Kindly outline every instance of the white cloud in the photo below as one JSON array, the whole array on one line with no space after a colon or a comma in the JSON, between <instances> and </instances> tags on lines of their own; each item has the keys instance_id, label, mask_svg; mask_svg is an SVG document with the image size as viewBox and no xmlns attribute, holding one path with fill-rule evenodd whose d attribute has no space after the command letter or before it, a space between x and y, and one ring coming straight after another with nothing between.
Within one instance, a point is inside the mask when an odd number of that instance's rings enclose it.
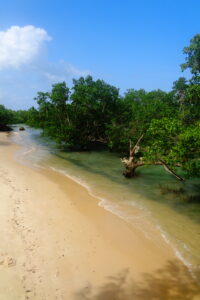
<instances>
[{"instance_id":1,"label":"white cloud","mask_svg":"<svg viewBox=\"0 0 200 300\"><path fill-rule=\"evenodd\" d=\"M51 38L44 29L35 27L31 25L22 27L16 26L11 27L5 31L0 31L0 69L10 68L19 68L23 65L25 65L33 61L39 54L42 46L45 41L50 41Z\"/></svg>"},{"instance_id":2,"label":"white cloud","mask_svg":"<svg viewBox=\"0 0 200 300\"><path fill-rule=\"evenodd\" d=\"M88 70L81 70L77 68L71 64L69 64L65 67L67 67L70 73L71 72L73 74L75 75L73 76L88 76L86 75L90 74L92 73Z\"/></svg>"},{"instance_id":3,"label":"white cloud","mask_svg":"<svg viewBox=\"0 0 200 300\"><path fill-rule=\"evenodd\" d=\"M56 63L52 63L48 62L47 64L42 67L40 65L40 69L41 75L43 75L49 83L53 83L61 81L65 81L71 78L76 77L86 76L92 73L88 70L81 70L77 68L71 64L68 63L63 60L60 61Z\"/></svg>"},{"instance_id":4,"label":"white cloud","mask_svg":"<svg viewBox=\"0 0 200 300\"><path fill-rule=\"evenodd\" d=\"M50 91L52 84L65 81L70 87L72 78L78 78L81 76L85 76L92 73L90 71L78 69L72 65L65 62L64 61L55 63L54 62L44 61L39 60L32 64L27 65L25 68L15 69L10 69L0 70L0 104L4 104L6 107L14 109L27 109L36 104L34 99L39 91Z\"/></svg>"},{"instance_id":5,"label":"white cloud","mask_svg":"<svg viewBox=\"0 0 200 300\"><path fill-rule=\"evenodd\" d=\"M64 60L61 60L57 62L49 60L47 55L43 55L43 48L45 43L52 39L44 29L35 27L31 25L21 27L13 26L5 31L0 31L0 104L4 104L6 107L16 109L27 109L36 103L33 99L37 94L38 91L46 91L50 90L52 84L63 81L66 81L69 86L72 79L91 74L91 72L87 70L82 70L69 63Z\"/></svg>"}]
</instances>

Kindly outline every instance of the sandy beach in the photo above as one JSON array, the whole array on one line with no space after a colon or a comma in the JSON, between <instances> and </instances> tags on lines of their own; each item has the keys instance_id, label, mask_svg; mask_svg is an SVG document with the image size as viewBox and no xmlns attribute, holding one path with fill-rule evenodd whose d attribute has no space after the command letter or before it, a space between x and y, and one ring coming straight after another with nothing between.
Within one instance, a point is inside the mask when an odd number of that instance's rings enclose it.
<instances>
[{"instance_id":1,"label":"sandy beach","mask_svg":"<svg viewBox=\"0 0 200 300\"><path fill-rule=\"evenodd\" d=\"M0 201L0 300L11 300L34 299L38 300L69 299L95 299L104 300L148 299L153 300L182 299L195 300L200 299L200 289L188 270L176 256L173 250L162 238L158 233L154 240L149 239L135 227L98 205L98 200L91 196L85 188L68 178L50 170L36 170L15 161L13 157L19 146L11 143L7 133L0 133L0 184L1 188Z\"/></svg>"}]
</instances>

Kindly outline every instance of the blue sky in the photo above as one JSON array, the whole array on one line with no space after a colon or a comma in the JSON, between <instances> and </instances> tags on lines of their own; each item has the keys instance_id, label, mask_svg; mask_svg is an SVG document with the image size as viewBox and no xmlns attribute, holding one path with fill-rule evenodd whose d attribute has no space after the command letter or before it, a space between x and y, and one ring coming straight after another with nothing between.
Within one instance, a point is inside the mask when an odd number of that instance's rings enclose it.
<instances>
[{"instance_id":1,"label":"blue sky","mask_svg":"<svg viewBox=\"0 0 200 300\"><path fill-rule=\"evenodd\" d=\"M195 34L200 32L200 0L194 0L161 0L143 0L137 1L123 0L62 0L56 1L20 0L4 1L0 0L0 103L15 109L27 108L34 104L33 98L39 90L47 91L53 83L64 80L70 85L72 78L91 74L96 78L100 78L120 88L121 93L130 88L151 90L159 88L168 91L177 78L184 75L188 77L188 73L181 73L180 64L185 61L182 52L183 47L188 45L190 40Z\"/></svg>"}]
</instances>

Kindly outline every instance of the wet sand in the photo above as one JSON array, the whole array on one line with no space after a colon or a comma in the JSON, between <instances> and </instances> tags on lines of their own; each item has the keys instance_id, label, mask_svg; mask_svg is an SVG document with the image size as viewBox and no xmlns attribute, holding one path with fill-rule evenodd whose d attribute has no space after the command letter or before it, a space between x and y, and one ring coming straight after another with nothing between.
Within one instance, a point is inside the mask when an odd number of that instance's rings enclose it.
<instances>
[{"instance_id":1,"label":"wet sand","mask_svg":"<svg viewBox=\"0 0 200 300\"><path fill-rule=\"evenodd\" d=\"M40 300L67 299L97 299L101 300L152 299L200 299L200 288L190 274L186 267L177 259L173 250L155 230L155 239L150 239L135 226L126 222L98 205L98 200L91 196L85 188L70 179L50 170L36 170L19 163L12 158L19 146L12 144L9 139L9 134L0 133L0 238L0 299L10 300L33 299Z\"/></svg>"}]
</instances>

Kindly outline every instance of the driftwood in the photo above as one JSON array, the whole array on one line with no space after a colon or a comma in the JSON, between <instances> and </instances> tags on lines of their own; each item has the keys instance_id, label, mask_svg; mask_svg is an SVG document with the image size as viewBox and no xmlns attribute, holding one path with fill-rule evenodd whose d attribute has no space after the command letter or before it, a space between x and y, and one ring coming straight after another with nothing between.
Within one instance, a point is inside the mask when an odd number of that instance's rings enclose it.
<instances>
[{"instance_id":1,"label":"driftwood","mask_svg":"<svg viewBox=\"0 0 200 300\"><path fill-rule=\"evenodd\" d=\"M185 180L182 177L175 173L175 171L170 168L162 159L157 160L159 161L151 162L144 162L140 157L140 160L137 159L136 156L140 149L140 143L143 137L143 135L142 134L133 148L132 143L130 140L129 154L129 158L125 158L121 159L121 160L125 167L125 171L123 173L124 176L128 178L134 177L135 176L135 172L137 168L146 165L162 165L166 171L173 175L174 176L179 180L181 181Z\"/></svg>"}]
</instances>

